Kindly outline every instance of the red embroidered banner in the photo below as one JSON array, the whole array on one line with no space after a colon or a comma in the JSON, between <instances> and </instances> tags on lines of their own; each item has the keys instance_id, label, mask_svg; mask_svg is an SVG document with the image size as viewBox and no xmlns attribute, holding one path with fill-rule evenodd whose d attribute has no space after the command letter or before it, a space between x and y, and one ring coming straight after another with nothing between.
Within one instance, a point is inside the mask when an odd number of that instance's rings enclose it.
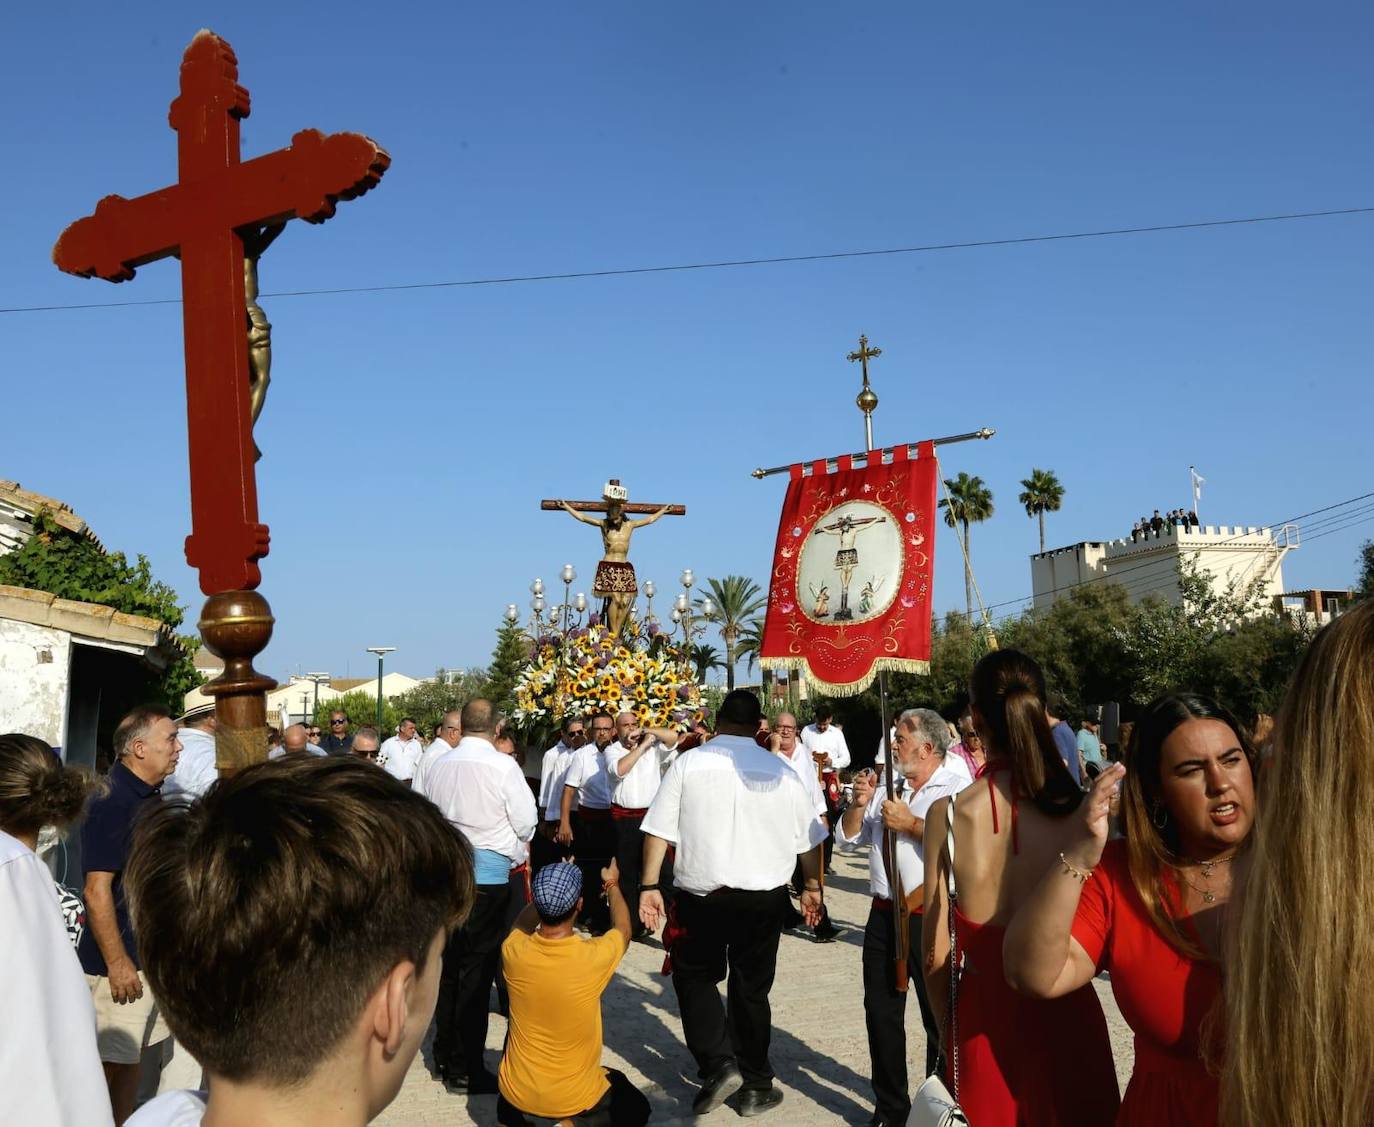
<instances>
[{"instance_id":1,"label":"red embroidered banner","mask_svg":"<svg viewBox=\"0 0 1374 1127\"><path fill-rule=\"evenodd\" d=\"M862 692L882 668L921 673L929 669L937 468L932 443L922 443L912 461L906 445L894 448L892 461L883 465L876 454L864 469L853 469L852 457L841 457L833 473L823 460L814 464L810 475L794 464L777 535L761 655L762 666L800 668L820 690L836 696Z\"/></svg>"}]
</instances>

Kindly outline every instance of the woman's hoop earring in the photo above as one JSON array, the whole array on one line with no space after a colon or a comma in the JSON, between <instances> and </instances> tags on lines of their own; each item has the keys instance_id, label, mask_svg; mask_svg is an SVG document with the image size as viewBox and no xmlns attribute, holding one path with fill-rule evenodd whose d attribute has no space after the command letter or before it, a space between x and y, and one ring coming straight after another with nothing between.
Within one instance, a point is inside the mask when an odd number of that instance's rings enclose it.
<instances>
[{"instance_id":1,"label":"woman's hoop earring","mask_svg":"<svg viewBox=\"0 0 1374 1127\"><path fill-rule=\"evenodd\" d=\"M1168 810L1162 804L1155 806L1151 816L1151 820L1154 826L1159 830L1163 830L1167 824L1168 820Z\"/></svg>"}]
</instances>

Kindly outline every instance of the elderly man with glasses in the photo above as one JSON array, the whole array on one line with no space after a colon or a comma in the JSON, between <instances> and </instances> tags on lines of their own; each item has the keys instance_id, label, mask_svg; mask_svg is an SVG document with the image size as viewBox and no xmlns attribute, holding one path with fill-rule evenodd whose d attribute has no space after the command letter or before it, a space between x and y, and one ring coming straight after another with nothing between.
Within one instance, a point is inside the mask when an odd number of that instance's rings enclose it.
<instances>
[{"instance_id":1,"label":"elderly man with glasses","mask_svg":"<svg viewBox=\"0 0 1374 1127\"><path fill-rule=\"evenodd\" d=\"M323 738L320 745L329 756L343 756L351 753L353 738L348 731L348 720L346 714L339 710L332 710L330 716L329 731Z\"/></svg>"}]
</instances>

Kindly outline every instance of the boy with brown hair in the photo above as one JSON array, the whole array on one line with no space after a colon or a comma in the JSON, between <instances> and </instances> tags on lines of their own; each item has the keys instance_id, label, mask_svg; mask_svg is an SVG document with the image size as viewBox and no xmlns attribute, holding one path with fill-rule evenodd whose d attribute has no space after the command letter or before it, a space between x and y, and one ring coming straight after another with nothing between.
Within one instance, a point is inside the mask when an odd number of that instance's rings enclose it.
<instances>
[{"instance_id":1,"label":"boy with brown hair","mask_svg":"<svg viewBox=\"0 0 1374 1127\"><path fill-rule=\"evenodd\" d=\"M467 844L431 803L388 774L353 758L284 757L220 782L188 809L164 807L144 819L135 836L127 874L130 904L145 972L175 1037L205 1067L210 1094L178 1090L152 1100L129 1121L130 1127L179 1127L327 1123L341 1127L367 1124L393 1100L430 1024L437 994L442 951L450 930L464 918L474 898L472 864Z\"/></svg>"}]
</instances>

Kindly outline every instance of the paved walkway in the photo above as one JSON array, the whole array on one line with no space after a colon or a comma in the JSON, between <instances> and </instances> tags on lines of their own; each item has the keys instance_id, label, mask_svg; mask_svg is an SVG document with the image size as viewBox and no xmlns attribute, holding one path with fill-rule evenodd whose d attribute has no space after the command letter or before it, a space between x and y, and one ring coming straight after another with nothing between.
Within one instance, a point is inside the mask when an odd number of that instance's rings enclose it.
<instances>
[{"instance_id":1,"label":"paved walkway","mask_svg":"<svg viewBox=\"0 0 1374 1127\"><path fill-rule=\"evenodd\" d=\"M789 933L782 937L772 998L773 1017L772 1062L786 1099L762 1121L777 1125L866 1124L872 1112L866 1035L863 1022L860 950L869 907L866 859L834 854L835 874L827 880L827 899L832 919L846 929L836 943L821 945ZM634 942L603 999L604 1064L622 1069L653 1102L653 1124L714 1124L740 1121L728 1106L698 1120L689 1107L697 1088L694 1064L683 1043L676 999L670 979L659 975L663 954L659 947ZM429 1073L429 1044L415 1061L395 1102L375 1123L386 1126L495 1124L495 1096L450 1095ZM1132 1063L1131 1035L1121 1019L1105 981L1096 982L1106 1010L1123 1091ZM913 1087L918 1080L925 1060L924 1036L914 996L908 1004L908 1058ZM488 1042L488 1065L496 1069L506 1021L493 1013Z\"/></svg>"}]
</instances>

